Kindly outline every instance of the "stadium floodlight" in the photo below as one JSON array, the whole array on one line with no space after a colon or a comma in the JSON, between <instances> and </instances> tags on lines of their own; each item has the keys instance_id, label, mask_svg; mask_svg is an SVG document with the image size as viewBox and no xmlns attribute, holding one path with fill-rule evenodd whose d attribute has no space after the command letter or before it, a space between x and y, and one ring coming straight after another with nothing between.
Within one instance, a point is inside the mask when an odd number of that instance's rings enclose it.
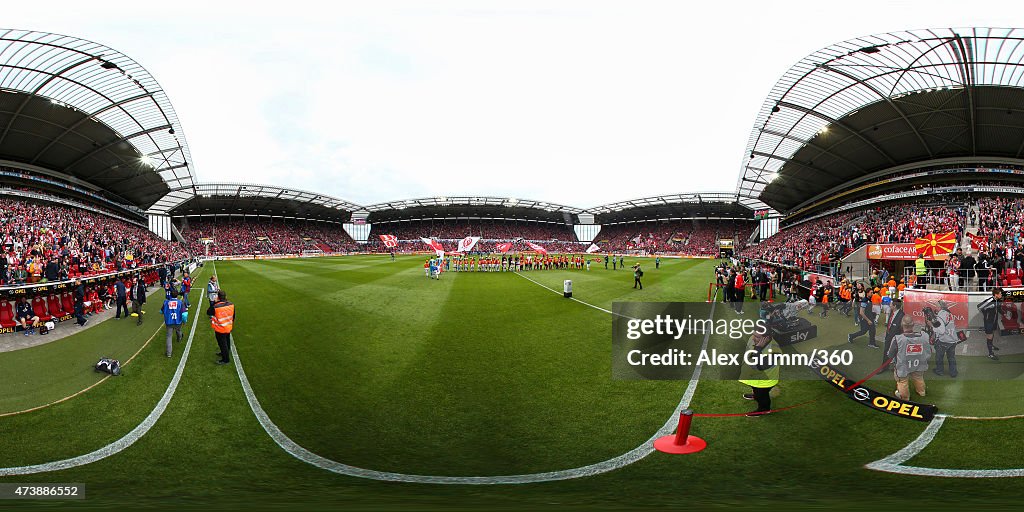
<instances>
[{"instance_id":1,"label":"stadium floodlight","mask_svg":"<svg viewBox=\"0 0 1024 512\"><path fill-rule=\"evenodd\" d=\"M139 159L140 163L145 166L150 167L155 167L155 163L153 159L148 155L142 155Z\"/></svg>"}]
</instances>

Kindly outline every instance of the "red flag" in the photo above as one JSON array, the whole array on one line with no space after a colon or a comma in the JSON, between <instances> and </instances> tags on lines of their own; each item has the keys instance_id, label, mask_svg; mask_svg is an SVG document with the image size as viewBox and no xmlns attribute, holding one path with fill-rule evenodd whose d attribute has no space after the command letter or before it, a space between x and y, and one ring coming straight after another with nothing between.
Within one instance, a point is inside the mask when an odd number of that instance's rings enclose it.
<instances>
[{"instance_id":1,"label":"red flag","mask_svg":"<svg viewBox=\"0 0 1024 512\"><path fill-rule=\"evenodd\" d=\"M956 243L955 234L951 232L939 234L931 233L915 240L916 249L919 254L924 254L925 257L930 257L935 258L940 256L944 257L955 250Z\"/></svg>"},{"instance_id":2,"label":"red flag","mask_svg":"<svg viewBox=\"0 0 1024 512\"><path fill-rule=\"evenodd\" d=\"M501 243L496 245L496 248L498 252L503 253L507 253L512 247L513 243L511 242L504 242L506 243Z\"/></svg>"},{"instance_id":3,"label":"red flag","mask_svg":"<svg viewBox=\"0 0 1024 512\"><path fill-rule=\"evenodd\" d=\"M526 243L528 247L535 251L536 252L541 254L546 255L548 254L547 250L541 246L537 244L527 241Z\"/></svg>"},{"instance_id":4,"label":"red flag","mask_svg":"<svg viewBox=\"0 0 1024 512\"><path fill-rule=\"evenodd\" d=\"M967 234L971 241L970 246L974 250L988 251L988 237L980 236L971 233L967 233Z\"/></svg>"},{"instance_id":5,"label":"red flag","mask_svg":"<svg viewBox=\"0 0 1024 512\"><path fill-rule=\"evenodd\" d=\"M394 248L398 246L397 237L394 235L378 235L384 244L388 248Z\"/></svg>"}]
</instances>

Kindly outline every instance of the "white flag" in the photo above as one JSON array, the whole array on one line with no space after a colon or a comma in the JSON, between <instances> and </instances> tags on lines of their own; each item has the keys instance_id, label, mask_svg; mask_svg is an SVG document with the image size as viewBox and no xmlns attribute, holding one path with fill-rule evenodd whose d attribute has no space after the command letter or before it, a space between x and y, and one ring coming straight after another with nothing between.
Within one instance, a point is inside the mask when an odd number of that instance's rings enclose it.
<instances>
[{"instance_id":1,"label":"white flag","mask_svg":"<svg viewBox=\"0 0 1024 512\"><path fill-rule=\"evenodd\" d=\"M421 237L421 241L431 247L435 252L438 257L443 257L444 253L443 247L440 242L429 238Z\"/></svg>"},{"instance_id":2,"label":"white flag","mask_svg":"<svg viewBox=\"0 0 1024 512\"><path fill-rule=\"evenodd\" d=\"M588 253L595 253L600 251L599 247L596 244L592 243L590 247L585 251Z\"/></svg>"},{"instance_id":3,"label":"white flag","mask_svg":"<svg viewBox=\"0 0 1024 512\"><path fill-rule=\"evenodd\" d=\"M458 246L457 252L463 252L463 253L471 251L482 237L474 237L470 236L463 239L459 241Z\"/></svg>"}]
</instances>

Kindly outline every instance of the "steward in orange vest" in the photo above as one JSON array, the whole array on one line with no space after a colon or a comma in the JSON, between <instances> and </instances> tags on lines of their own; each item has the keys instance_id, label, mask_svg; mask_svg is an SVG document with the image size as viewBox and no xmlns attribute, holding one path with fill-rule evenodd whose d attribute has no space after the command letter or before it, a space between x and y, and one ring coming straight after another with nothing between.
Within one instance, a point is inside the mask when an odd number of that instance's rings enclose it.
<instances>
[{"instance_id":1,"label":"steward in orange vest","mask_svg":"<svg viewBox=\"0 0 1024 512\"><path fill-rule=\"evenodd\" d=\"M207 311L207 315L211 317L211 325L215 333L216 339L221 352L218 355L222 358L216 363L220 365L229 363L231 335L235 318L235 308L234 304L226 300L226 295L223 289L220 290L216 301L211 304Z\"/></svg>"}]
</instances>

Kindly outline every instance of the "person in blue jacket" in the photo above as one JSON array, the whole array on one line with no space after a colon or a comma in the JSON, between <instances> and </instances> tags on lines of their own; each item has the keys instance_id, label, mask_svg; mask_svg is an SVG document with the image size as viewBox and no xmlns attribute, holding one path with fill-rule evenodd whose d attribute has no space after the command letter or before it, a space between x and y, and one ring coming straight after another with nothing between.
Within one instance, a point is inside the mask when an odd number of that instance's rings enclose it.
<instances>
[{"instance_id":1,"label":"person in blue jacket","mask_svg":"<svg viewBox=\"0 0 1024 512\"><path fill-rule=\"evenodd\" d=\"M172 357L172 334L175 335L175 341L180 341L182 338L181 326L183 322L184 306L183 302L178 299L178 294L177 290L171 290L169 296L163 303L160 311L163 315L166 328L166 355L168 358Z\"/></svg>"}]
</instances>

